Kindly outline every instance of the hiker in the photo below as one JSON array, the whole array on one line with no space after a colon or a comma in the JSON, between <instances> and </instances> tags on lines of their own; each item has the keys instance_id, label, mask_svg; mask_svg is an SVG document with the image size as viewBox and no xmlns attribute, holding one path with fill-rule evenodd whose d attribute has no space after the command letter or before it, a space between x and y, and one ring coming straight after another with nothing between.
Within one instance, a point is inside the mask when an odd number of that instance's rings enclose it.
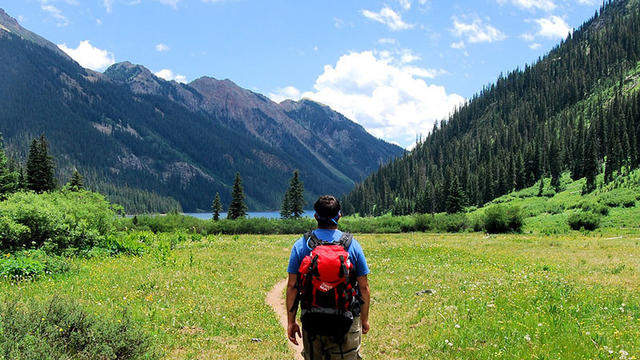
<instances>
[{"instance_id":1,"label":"hiker","mask_svg":"<svg viewBox=\"0 0 640 360\"><path fill-rule=\"evenodd\" d=\"M349 233L338 231L338 222L341 216L339 202L334 196L325 195L318 198L314 206L317 229L304 235L293 244L287 271L289 272L286 297L288 320L287 334L290 341L298 346L297 336L302 338L304 360L361 359L359 352L362 334L366 334L370 327L368 322L370 293L367 277L369 271L363 251L359 243ZM299 303L301 311L302 332L295 318Z\"/></svg>"}]
</instances>

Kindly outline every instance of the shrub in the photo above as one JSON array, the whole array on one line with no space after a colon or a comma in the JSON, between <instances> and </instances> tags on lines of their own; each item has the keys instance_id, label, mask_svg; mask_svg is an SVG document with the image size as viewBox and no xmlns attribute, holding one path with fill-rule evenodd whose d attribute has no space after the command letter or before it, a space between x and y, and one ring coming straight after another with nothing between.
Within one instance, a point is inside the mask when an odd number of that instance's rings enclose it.
<instances>
[{"instance_id":1,"label":"shrub","mask_svg":"<svg viewBox=\"0 0 640 360\"><path fill-rule=\"evenodd\" d=\"M515 232L520 231L523 225L523 216L519 207L507 207L500 205L488 207L485 212L484 225L485 230L489 233L496 233Z\"/></svg>"},{"instance_id":2,"label":"shrub","mask_svg":"<svg viewBox=\"0 0 640 360\"><path fill-rule=\"evenodd\" d=\"M636 198L636 194L632 191L628 189L614 189L614 190L604 193L599 196L600 201L606 205L610 207L617 207L621 206L626 207L631 207L635 206Z\"/></svg>"},{"instance_id":3,"label":"shrub","mask_svg":"<svg viewBox=\"0 0 640 360\"><path fill-rule=\"evenodd\" d=\"M125 311L114 320L95 316L84 310L76 303L58 298L54 298L49 303L43 304L32 302L19 307L16 303L7 303L0 307L0 354L8 359L134 359L154 357L149 351L150 345L149 337L136 326Z\"/></svg>"},{"instance_id":4,"label":"shrub","mask_svg":"<svg viewBox=\"0 0 640 360\"><path fill-rule=\"evenodd\" d=\"M12 194L4 201L0 203L0 225L1 247L6 250L44 247L49 252L62 253L70 249L72 253L85 249L89 249L104 239L106 235L112 232L115 215L114 209L100 194L84 191L79 192L56 192L40 194L29 192L23 192Z\"/></svg>"},{"instance_id":5,"label":"shrub","mask_svg":"<svg viewBox=\"0 0 640 360\"><path fill-rule=\"evenodd\" d=\"M9 279L14 281L35 279L45 274L57 274L67 272L70 268L68 263L63 257L47 254L41 250L28 250L11 254L3 255L0 259L0 278Z\"/></svg>"},{"instance_id":6,"label":"shrub","mask_svg":"<svg viewBox=\"0 0 640 360\"><path fill-rule=\"evenodd\" d=\"M468 220L465 214L461 213L453 214L448 214L442 213L434 215L434 230L441 232L460 232L464 230L468 227Z\"/></svg>"},{"instance_id":7,"label":"shrub","mask_svg":"<svg viewBox=\"0 0 640 360\"><path fill-rule=\"evenodd\" d=\"M153 240L147 233L141 232L133 232L129 233L120 233L108 236L99 246L107 250L112 254L121 254L137 256L143 255Z\"/></svg>"},{"instance_id":8,"label":"shrub","mask_svg":"<svg viewBox=\"0 0 640 360\"><path fill-rule=\"evenodd\" d=\"M600 217L592 212L587 212L581 211L573 214L567 219L568 225L574 230L579 230L583 228L586 230L595 230L599 226L600 222Z\"/></svg>"},{"instance_id":9,"label":"shrub","mask_svg":"<svg viewBox=\"0 0 640 360\"><path fill-rule=\"evenodd\" d=\"M583 201L580 205L580 207L583 211L587 212L591 212L605 216L609 214L609 207L598 202L590 201Z\"/></svg>"},{"instance_id":10,"label":"shrub","mask_svg":"<svg viewBox=\"0 0 640 360\"><path fill-rule=\"evenodd\" d=\"M423 232L428 231L433 229L434 223L434 216L431 214L420 214L414 216L414 227L416 231L421 231Z\"/></svg>"}]
</instances>

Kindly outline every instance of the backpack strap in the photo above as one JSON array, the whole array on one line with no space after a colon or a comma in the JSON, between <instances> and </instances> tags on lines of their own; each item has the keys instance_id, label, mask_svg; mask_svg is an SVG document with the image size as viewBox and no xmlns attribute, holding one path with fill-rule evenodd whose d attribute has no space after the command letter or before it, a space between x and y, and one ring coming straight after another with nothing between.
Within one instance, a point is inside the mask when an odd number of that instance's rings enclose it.
<instances>
[{"instance_id":1,"label":"backpack strap","mask_svg":"<svg viewBox=\"0 0 640 360\"><path fill-rule=\"evenodd\" d=\"M307 232L303 235L305 242L310 249L312 250L316 248L316 247L324 242L317 237L313 232L314 231L311 231Z\"/></svg>"},{"instance_id":2,"label":"backpack strap","mask_svg":"<svg viewBox=\"0 0 640 360\"><path fill-rule=\"evenodd\" d=\"M345 232L344 232L341 237L338 243L343 246L343 247L347 252L353 240L353 236L351 233Z\"/></svg>"}]
</instances>

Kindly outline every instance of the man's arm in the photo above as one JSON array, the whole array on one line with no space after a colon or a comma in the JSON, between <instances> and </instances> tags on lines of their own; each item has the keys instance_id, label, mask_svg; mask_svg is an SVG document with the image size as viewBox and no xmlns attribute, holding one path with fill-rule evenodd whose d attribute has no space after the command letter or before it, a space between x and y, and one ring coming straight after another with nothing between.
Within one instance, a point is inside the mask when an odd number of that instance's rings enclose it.
<instances>
[{"instance_id":1,"label":"man's arm","mask_svg":"<svg viewBox=\"0 0 640 360\"><path fill-rule=\"evenodd\" d=\"M370 327L368 322L370 302L370 290L368 282L367 275L357 277L360 296L364 302L361 306L361 312L360 316L362 324L362 333L364 334L368 333Z\"/></svg>"},{"instance_id":2,"label":"man's arm","mask_svg":"<svg viewBox=\"0 0 640 360\"><path fill-rule=\"evenodd\" d=\"M298 341L296 339L296 334L300 337L302 337L300 327L296 322L296 318L297 308L295 308L291 311L295 301L296 296L298 291L296 287L297 275L290 273L288 279L286 294L286 307L288 323L287 330L287 334L290 341L296 345L298 345Z\"/></svg>"}]
</instances>

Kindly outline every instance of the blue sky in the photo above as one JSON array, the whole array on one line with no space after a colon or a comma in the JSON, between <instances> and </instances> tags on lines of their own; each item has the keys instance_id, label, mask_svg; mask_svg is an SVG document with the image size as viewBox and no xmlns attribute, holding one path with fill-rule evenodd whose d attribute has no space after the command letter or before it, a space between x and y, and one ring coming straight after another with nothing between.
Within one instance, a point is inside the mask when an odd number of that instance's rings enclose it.
<instances>
[{"instance_id":1,"label":"blue sky","mask_svg":"<svg viewBox=\"0 0 640 360\"><path fill-rule=\"evenodd\" d=\"M246 88L267 95L276 101L306 97L329 105L363 126L374 135L410 148L418 134L427 134L435 122L445 118L457 106L495 80L498 75L533 62L547 52L572 30L593 15L602 3L595 0L478 0L474 1L408 0L367 1L345 0L304 1L265 0L10 0L0 5L24 26L59 45L83 66L101 71L114 62L128 61L145 66L161 77L187 83L205 75L221 79L227 78Z\"/></svg>"}]
</instances>

